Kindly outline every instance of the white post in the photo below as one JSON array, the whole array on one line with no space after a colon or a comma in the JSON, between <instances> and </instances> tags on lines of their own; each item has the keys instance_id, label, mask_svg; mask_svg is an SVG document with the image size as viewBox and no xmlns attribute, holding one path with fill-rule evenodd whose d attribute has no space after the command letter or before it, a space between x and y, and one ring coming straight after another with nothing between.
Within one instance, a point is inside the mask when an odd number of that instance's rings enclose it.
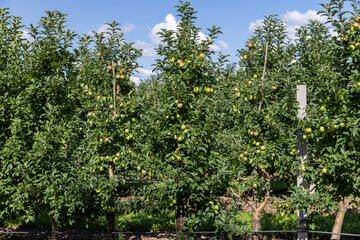
<instances>
[{"instance_id":1,"label":"white post","mask_svg":"<svg viewBox=\"0 0 360 240\"><path fill-rule=\"evenodd\" d=\"M306 115L306 106L307 102L306 89L306 85L297 85L297 100L299 104L299 110L297 116L299 119L303 119ZM297 236L298 236L297 240L307 240L308 238L306 220L307 220L307 216L306 212L303 212L298 210L298 231ZM297 153L300 158L300 165L301 167L304 163L304 159L306 159L307 151L307 140L302 138L302 133L298 130L297 137ZM307 184L303 179L301 172L299 167L298 171L297 182L297 186L303 188L303 190L307 189Z\"/></svg>"}]
</instances>

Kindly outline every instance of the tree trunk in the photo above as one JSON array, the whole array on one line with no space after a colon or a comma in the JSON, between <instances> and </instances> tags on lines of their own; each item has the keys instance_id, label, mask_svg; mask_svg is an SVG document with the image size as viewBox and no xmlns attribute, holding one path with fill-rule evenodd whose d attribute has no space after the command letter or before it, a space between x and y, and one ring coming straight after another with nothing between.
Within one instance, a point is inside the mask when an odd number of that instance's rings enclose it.
<instances>
[{"instance_id":1,"label":"tree trunk","mask_svg":"<svg viewBox=\"0 0 360 240\"><path fill-rule=\"evenodd\" d=\"M112 212L108 213L107 212L106 217L108 225L108 230L110 234L113 232L115 232L115 213L110 213ZM111 239L113 239L113 235L111 235Z\"/></svg>"},{"instance_id":2,"label":"tree trunk","mask_svg":"<svg viewBox=\"0 0 360 240\"><path fill-rule=\"evenodd\" d=\"M109 179L109 181L114 174L113 172L112 165L111 164L108 164L108 169Z\"/></svg>"},{"instance_id":3,"label":"tree trunk","mask_svg":"<svg viewBox=\"0 0 360 240\"><path fill-rule=\"evenodd\" d=\"M342 226L345 214L346 213L345 200L340 200L338 203L338 210L335 221L332 231L334 233L341 233ZM331 234L331 240L339 240L341 236L342 235L337 235L333 234L332 236Z\"/></svg>"},{"instance_id":4,"label":"tree trunk","mask_svg":"<svg viewBox=\"0 0 360 240\"><path fill-rule=\"evenodd\" d=\"M52 225L52 234L51 239L53 240L57 240L58 238L59 237L55 234L58 232L58 225L52 214L48 214L50 220Z\"/></svg>"},{"instance_id":5,"label":"tree trunk","mask_svg":"<svg viewBox=\"0 0 360 240\"><path fill-rule=\"evenodd\" d=\"M269 196L269 192L267 193L268 197L265 197L264 201L260 203L260 204L256 209L256 206L254 206L252 207L253 213L253 219L252 230L253 232L260 231L261 227L261 218L262 218L261 214L263 210L266 206L270 198ZM256 240L260 239L259 238L257 234L258 233L254 233L253 235L253 239Z\"/></svg>"},{"instance_id":6,"label":"tree trunk","mask_svg":"<svg viewBox=\"0 0 360 240\"><path fill-rule=\"evenodd\" d=\"M48 214L50 220L52 225L52 231L53 233L58 232L58 225L52 214Z\"/></svg>"},{"instance_id":7,"label":"tree trunk","mask_svg":"<svg viewBox=\"0 0 360 240\"><path fill-rule=\"evenodd\" d=\"M175 213L175 231L178 232L182 232L182 229L186 222L186 217L182 215L182 214L177 211Z\"/></svg>"},{"instance_id":8,"label":"tree trunk","mask_svg":"<svg viewBox=\"0 0 360 240\"><path fill-rule=\"evenodd\" d=\"M253 213L253 218L252 231L255 232L260 230L261 228L261 215L262 209L258 209L260 208L256 209ZM257 233L253 233L253 238L254 240L258 240L259 238Z\"/></svg>"}]
</instances>

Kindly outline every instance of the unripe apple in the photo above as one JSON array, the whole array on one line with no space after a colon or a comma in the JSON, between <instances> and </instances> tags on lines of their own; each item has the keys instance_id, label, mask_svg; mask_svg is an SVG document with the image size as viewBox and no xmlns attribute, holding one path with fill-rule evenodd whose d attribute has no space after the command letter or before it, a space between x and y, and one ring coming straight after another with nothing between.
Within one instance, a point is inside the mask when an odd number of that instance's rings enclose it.
<instances>
[{"instance_id":1,"label":"unripe apple","mask_svg":"<svg viewBox=\"0 0 360 240\"><path fill-rule=\"evenodd\" d=\"M186 129L186 125L182 124L184 125L181 125L181 130L185 130Z\"/></svg>"},{"instance_id":2,"label":"unripe apple","mask_svg":"<svg viewBox=\"0 0 360 240\"><path fill-rule=\"evenodd\" d=\"M306 132L309 133L313 132L312 131L312 129L310 128L306 128Z\"/></svg>"},{"instance_id":3,"label":"unripe apple","mask_svg":"<svg viewBox=\"0 0 360 240\"><path fill-rule=\"evenodd\" d=\"M325 111L326 109L326 107L325 106L321 106L320 109L321 111Z\"/></svg>"},{"instance_id":4,"label":"unripe apple","mask_svg":"<svg viewBox=\"0 0 360 240\"><path fill-rule=\"evenodd\" d=\"M255 146L256 145L258 148L260 146L260 142L256 142Z\"/></svg>"},{"instance_id":5,"label":"unripe apple","mask_svg":"<svg viewBox=\"0 0 360 240\"><path fill-rule=\"evenodd\" d=\"M300 169L302 172L305 172L306 170L305 166L303 164Z\"/></svg>"},{"instance_id":6,"label":"unripe apple","mask_svg":"<svg viewBox=\"0 0 360 240\"><path fill-rule=\"evenodd\" d=\"M273 91L274 90L277 90L277 86L272 86Z\"/></svg>"},{"instance_id":7,"label":"unripe apple","mask_svg":"<svg viewBox=\"0 0 360 240\"><path fill-rule=\"evenodd\" d=\"M344 127L346 125L342 122L338 125L340 125L340 127Z\"/></svg>"},{"instance_id":8,"label":"unripe apple","mask_svg":"<svg viewBox=\"0 0 360 240\"><path fill-rule=\"evenodd\" d=\"M257 184L255 182L253 185L254 188L257 188Z\"/></svg>"},{"instance_id":9,"label":"unripe apple","mask_svg":"<svg viewBox=\"0 0 360 240\"><path fill-rule=\"evenodd\" d=\"M124 129L125 133L129 133L129 129L125 129L125 131Z\"/></svg>"},{"instance_id":10,"label":"unripe apple","mask_svg":"<svg viewBox=\"0 0 360 240\"><path fill-rule=\"evenodd\" d=\"M349 147L354 147L354 142L353 141L349 141L348 144Z\"/></svg>"},{"instance_id":11,"label":"unripe apple","mask_svg":"<svg viewBox=\"0 0 360 240\"><path fill-rule=\"evenodd\" d=\"M325 128L322 126L320 126L320 132L325 132Z\"/></svg>"},{"instance_id":12,"label":"unripe apple","mask_svg":"<svg viewBox=\"0 0 360 240\"><path fill-rule=\"evenodd\" d=\"M170 59L171 62L174 62L175 60L174 56L173 58L172 56Z\"/></svg>"},{"instance_id":13,"label":"unripe apple","mask_svg":"<svg viewBox=\"0 0 360 240\"><path fill-rule=\"evenodd\" d=\"M219 208L216 204L214 207L215 210L219 210Z\"/></svg>"},{"instance_id":14,"label":"unripe apple","mask_svg":"<svg viewBox=\"0 0 360 240\"><path fill-rule=\"evenodd\" d=\"M253 78L255 79L259 76L257 74L254 74Z\"/></svg>"},{"instance_id":15,"label":"unripe apple","mask_svg":"<svg viewBox=\"0 0 360 240\"><path fill-rule=\"evenodd\" d=\"M254 133L254 137L255 135L257 137L259 134L258 130L257 132L256 130Z\"/></svg>"},{"instance_id":16,"label":"unripe apple","mask_svg":"<svg viewBox=\"0 0 360 240\"><path fill-rule=\"evenodd\" d=\"M242 96L241 95L240 92L237 92L236 95L238 97Z\"/></svg>"},{"instance_id":17,"label":"unripe apple","mask_svg":"<svg viewBox=\"0 0 360 240\"><path fill-rule=\"evenodd\" d=\"M194 87L193 91L196 93L200 92L199 91L199 87Z\"/></svg>"},{"instance_id":18,"label":"unripe apple","mask_svg":"<svg viewBox=\"0 0 360 240\"><path fill-rule=\"evenodd\" d=\"M177 107L180 108L184 107L183 106L183 103L178 103Z\"/></svg>"},{"instance_id":19,"label":"unripe apple","mask_svg":"<svg viewBox=\"0 0 360 240\"><path fill-rule=\"evenodd\" d=\"M307 139L307 135L305 134L303 134L302 137L304 140Z\"/></svg>"},{"instance_id":20,"label":"unripe apple","mask_svg":"<svg viewBox=\"0 0 360 240\"><path fill-rule=\"evenodd\" d=\"M147 173L146 170L142 170L142 174L146 175L145 174Z\"/></svg>"},{"instance_id":21,"label":"unripe apple","mask_svg":"<svg viewBox=\"0 0 360 240\"><path fill-rule=\"evenodd\" d=\"M322 173L325 174L327 173L327 168L324 167L322 170Z\"/></svg>"}]
</instances>

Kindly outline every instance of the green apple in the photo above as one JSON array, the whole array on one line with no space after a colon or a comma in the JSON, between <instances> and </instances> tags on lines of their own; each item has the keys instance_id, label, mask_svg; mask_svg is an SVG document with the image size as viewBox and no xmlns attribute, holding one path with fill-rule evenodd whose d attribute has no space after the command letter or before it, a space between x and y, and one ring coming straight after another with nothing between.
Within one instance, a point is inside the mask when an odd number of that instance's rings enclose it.
<instances>
[{"instance_id":1,"label":"green apple","mask_svg":"<svg viewBox=\"0 0 360 240\"><path fill-rule=\"evenodd\" d=\"M186 129L186 125L182 124L184 125L181 125L181 130L185 130Z\"/></svg>"},{"instance_id":2,"label":"green apple","mask_svg":"<svg viewBox=\"0 0 360 240\"><path fill-rule=\"evenodd\" d=\"M322 169L322 173L325 174L327 173L327 168L325 167Z\"/></svg>"},{"instance_id":3,"label":"green apple","mask_svg":"<svg viewBox=\"0 0 360 240\"><path fill-rule=\"evenodd\" d=\"M321 111L325 111L326 109L326 107L325 106L321 106L320 109Z\"/></svg>"},{"instance_id":4,"label":"green apple","mask_svg":"<svg viewBox=\"0 0 360 240\"><path fill-rule=\"evenodd\" d=\"M325 128L322 126L320 126L320 132L325 132Z\"/></svg>"},{"instance_id":5,"label":"green apple","mask_svg":"<svg viewBox=\"0 0 360 240\"><path fill-rule=\"evenodd\" d=\"M306 168L303 164L300 169L303 173L304 172L306 171Z\"/></svg>"},{"instance_id":6,"label":"green apple","mask_svg":"<svg viewBox=\"0 0 360 240\"><path fill-rule=\"evenodd\" d=\"M349 147L354 147L354 142L353 141L349 141L348 144Z\"/></svg>"},{"instance_id":7,"label":"green apple","mask_svg":"<svg viewBox=\"0 0 360 240\"><path fill-rule=\"evenodd\" d=\"M312 131L312 129L310 128L306 128L306 132L309 133L313 132Z\"/></svg>"},{"instance_id":8,"label":"green apple","mask_svg":"<svg viewBox=\"0 0 360 240\"><path fill-rule=\"evenodd\" d=\"M196 93L200 92L199 91L199 87L194 87L193 91Z\"/></svg>"}]
</instances>

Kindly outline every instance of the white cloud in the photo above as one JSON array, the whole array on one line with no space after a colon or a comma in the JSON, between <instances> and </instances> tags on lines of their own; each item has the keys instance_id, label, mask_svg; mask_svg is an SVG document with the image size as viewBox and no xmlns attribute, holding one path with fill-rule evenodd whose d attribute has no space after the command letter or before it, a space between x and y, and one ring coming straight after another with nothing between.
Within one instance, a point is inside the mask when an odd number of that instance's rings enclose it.
<instances>
[{"instance_id":1,"label":"white cloud","mask_svg":"<svg viewBox=\"0 0 360 240\"><path fill-rule=\"evenodd\" d=\"M222 50L221 47L218 46L214 44L213 44L209 46L210 50L216 52L220 52Z\"/></svg>"},{"instance_id":2,"label":"white cloud","mask_svg":"<svg viewBox=\"0 0 360 240\"><path fill-rule=\"evenodd\" d=\"M259 20L254 21L256 22L250 22L250 24L248 28L248 31L251 33L253 33L257 27L262 26L263 24L263 20L261 19Z\"/></svg>"},{"instance_id":3,"label":"white cloud","mask_svg":"<svg viewBox=\"0 0 360 240\"><path fill-rule=\"evenodd\" d=\"M173 30L176 31L177 27L177 23L174 16L172 14L168 14L165 18L165 22L161 22L161 23L155 25L151 30L149 34L151 41L155 44L160 44L161 42L160 36L157 33L161 31L161 29Z\"/></svg>"},{"instance_id":4,"label":"white cloud","mask_svg":"<svg viewBox=\"0 0 360 240\"><path fill-rule=\"evenodd\" d=\"M295 10L293 11L286 11L286 13L282 15L282 19L285 23L287 32L288 33L288 37L293 40L296 39L296 29L303 25L309 24L308 23L310 19L315 20L317 20L323 23L326 22L326 17L321 16L316 14L318 13L317 12L313 10L309 10L304 13L300 13L300 12ZM263 19L259 19L254 22L250 22L248 29L250 33L254 32L256 28L263 25Z\"/></svg>"},{"instance_id":5,"label":"white cloud","mask_svg":"<svg viewBox=\"0 0 360 240\"><path fill-rule=\"evenodd\" d=\"M23 31L22 37L26 40L30 41L28 42L33 42L34 40L34 38L30 35L28 31Z\"/></svg>"},{"instance_id":6,"label":"white cloud","mask_svg":"<svg viewBox=\"0 0 360 240\"><path fill-rule=\"evenodd\" d=\"M133 24L126 24L128 25L123 25L125 26L121 27L122 32L125 34L130 32L136 29L135 25Z\"/></svg>"},{"instance_id":7,"label":"white cloud","mask_svg":"<svg viewBox=\"0 0 360 240\"><path fill-rule=\"evenodd\" d=\"M144 79L148 78L153 74L152 70L143 68L137 68L137 73L136 73L132 76L129 78L136 83L134 84L139 84L143 78Z\"/></svg>"},{"instance_id":8,"label":"white cloud","mask_svg":"<svg viewBox=\"0 0 360 240\"><path fill-rule=\"evenodd\" d=\"M130 24L122 26L120 25L121 32L125 34L130 32L136 29L135 25L133 24ZM96 32L100 33L102 32L106 32L109 27L107 24L103 24L101 25L100 25L96 31ZM89 32L90 35L95 35L91 32Z\"/></svg>"},{"instance_id":9,"label":"white cloud","mask_svg":"<svg viewBox=\"0 0 360 240\"><path fill-rule=\"evenodd\" d=\"M140 76L144 77L148 77L153 74L152 70L143 68L137 68L138 74Z\"/></svg>"},{"instance_id":10,"label":"white cloud","mask_svg":"<svg viewBox=\"0 0 360 240\"><path fill-rule=\"evenodd\" d=\"M163 29L172 30L176 32L178 23L175 18L172 14L168 14L165 18L165 22L162 22L157 24L153 27L152 28L149 34L152 43L157 45L161 43L161 39L157 33L161 31L161 29ZM219 40L217 43L220 45L214 44L210 45L210 50L217 52L222 51L220 50L225 50L229 49L228 45L223 41ZM200 31L198 35L199 42L203 41L209 38L207 35ZM154 56L152 54L153 52L149 50L149 53L146 53L150 55L150 56ZM145 47L144 49L144 56L145 56ZM138 41L139 43L142 41Z\"/></svg>"},{"instance_id":11,"label":"white cloud","mask_svg":"<svg viewBox=\"0 0 360 240\"><path fill-rule=\"evenodd\" d=\"M141 79L140 78L135 76L131 76L130 79L132 81L137 85L141 82Z\"/></svg>"},{"instance_id":12,"label":"white cloud","mask_svg":"<svg viewBox=\"0 0 360 240\"><path fill-rule=\"evenodd\" d=\"M144 42L146 41L137 40L133 46L138 49L143 49L143 57L152 57L156 55L156 52L152 44L150 43Z\"/></svg>"},{"instance_id":13,"label":"white cloud","mask_svg":"<svg viewBox=\"0 0 360 240\"><path fill-rule=\"evenodd\" d=\"M287 36L292 40L295 40L296 38L296 29L300 27L300 25L286 25Z\"/></svg>"},{"instance_id":14,"label":"white cloud","mask_svg":"<svg viewBox=\"0 0 360 240\"><path fill-rule=\"evenodd\" d=\"M290 25L304 25L308 23L309 19L315 20L319 20L319 21L324 23L326 21L326 17L323 17L319 15L317 15L317 12L313 10L309 10L305 13L301 13L295 10L293 11L286 11L286 12L282 17L285 22Z\"/></svg>"},{"instance_id":15,"label":"white cloud","mask_svg":"<svg viewBox=\"0 0 360 240\"><path fill-rule=\"evenodd\" d=\"M228 50L229 48L229 47L226 42L222 41L223 40L218 40L218 44L220 45L223 50Z\"/></svg>"}]
</instances>

